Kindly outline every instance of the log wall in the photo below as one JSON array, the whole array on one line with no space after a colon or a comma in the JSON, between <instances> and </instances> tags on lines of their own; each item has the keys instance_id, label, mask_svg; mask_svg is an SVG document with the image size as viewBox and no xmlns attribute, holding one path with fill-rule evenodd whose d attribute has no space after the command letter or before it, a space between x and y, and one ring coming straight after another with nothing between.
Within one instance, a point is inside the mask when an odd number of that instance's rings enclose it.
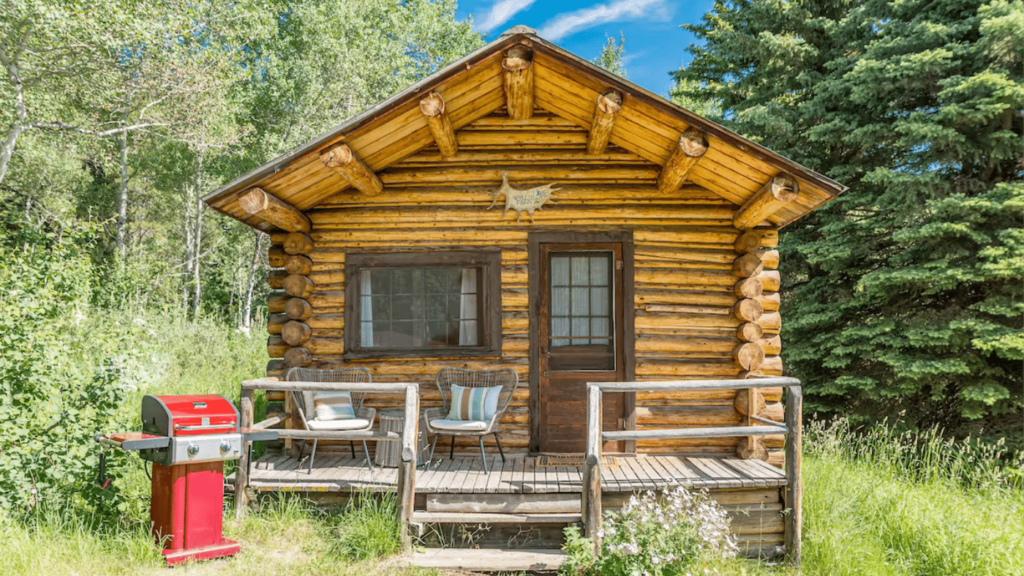
<instances>
[{"instance_id":1,"label":"log wall","mask_svg":"<svg viewBox=\"0 0 1024 576\"><path fill-rule=\"evenodd\" d=\"M738 205L692 183L670 192L658 191L659 165L612 145L597 154L587 154L588 131L538 108L527 119L511 120L501 110L457 131L457 153L444 155L433 145L378 173L385 191L372 197L350 190L336 194L306 213L312 223L311 233L273 233L269 262L282 270L271 273L270 323L268 375L279 375L289 366L337 367L343 364L366 366L377 382L420 381L423 407L441 404L432 378L443 365L476 368L514 367L521 382L502 424L502 445L514 451L526 451L529 441L529 313L527 238L530 231L632 230L635 249L635 369L637 380L738 377L746 373L780 374L777 232L758 228L741 243L741 234L732 223ZM501 249L502 352L500 357L344 360L345 253L449 250ZM744 421L733 392L690 393L641 393L636 400L639 429L683 425L735 425ZM489 211L502 172L507 172L513 188L555 184L554 201L517 225L514 213L502 218L501 204ZM739 447L736 439L640 441L638 451L652 453L735 453ZM781 415L779 388L761 391L766 413ZM376 397L367 402L379 408L399 407L403 399ZM762 458L775 457L782 438L768 438ZM476 438L458 439L459 452L476 452Z\"/></svg>"}]
</instances>

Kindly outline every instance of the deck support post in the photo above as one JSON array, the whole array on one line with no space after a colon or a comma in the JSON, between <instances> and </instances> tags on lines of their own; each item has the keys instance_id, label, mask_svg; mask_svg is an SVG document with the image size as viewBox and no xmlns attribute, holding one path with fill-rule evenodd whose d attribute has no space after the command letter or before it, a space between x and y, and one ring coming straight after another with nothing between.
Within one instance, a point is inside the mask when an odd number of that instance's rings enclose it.
<instances>
[{"instance_id":1,"label":"deck support post","mask_svg":"<svg viewBox=\"0 0 1024 576\"><path fill-rule=\"evenodd\" d=\"M244 440L235 475L234 486L234 501L236 518L241 518L248 503L248 486L249 482L248 475L250 459L250 442ZM253 402L254 390L242 388L240 395L240 429L252 429L254 421L254 406Z\"/></svg>"},{"instance_id":2,"label":"deck support post","mask_svg":"<svg viewBox=\"0 0 1024 576\"><path fill-rule=\"evenodd\" d=\"M801 471L802 449L801 445L802 429L802 391L800 386L789 386L785 404L785 424L788 429L785 450L785 469L786 473L785 506L789 509L785 525L785 544L787 557L794 567L799 569L801 562L802 530L802 476Z\"/></svg>"},{"instance_id":3,"label":"deck support post","mask_svg":"<svg viewBox=\"0 0 1024 576\"><path fill-rule=\"evenodd\" d=\"M599 534L601 526L602 504L601 479L601 416L602 412L601 399L601 389L597 386L592 384L588 386L587 417L587 451L583 474L582 511L586 534L593 541L596 554L600 549L600 539Z\"/></svg>"},{"instance_id":4,"label":"deck support post","mask_svg":"<svg viewBox=\"0 0 1024 576\"><path fill-rule=\"evenodd\" d=\"M405 410L403 432L401 448L401 463L398 470L397 487L397 495L398 501L397 512L403 548L409 553L412 549L412 540L409 527L413 514L415 502L415 485L419 416L419 400L418 387L414 385L408 385L405 392Z\"/></svg>"}]
</instances>

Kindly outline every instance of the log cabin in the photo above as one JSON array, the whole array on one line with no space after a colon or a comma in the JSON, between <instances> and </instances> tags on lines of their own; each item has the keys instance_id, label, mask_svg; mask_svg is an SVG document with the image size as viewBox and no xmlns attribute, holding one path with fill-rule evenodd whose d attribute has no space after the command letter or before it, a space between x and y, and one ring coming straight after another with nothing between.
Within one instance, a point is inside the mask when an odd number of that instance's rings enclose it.
<instances>
[{"instance_id":1,"label":"log cabin","mask_svg":"<svg viewBox=\"0 0 1024 576\"><path fill-rule=\"evenodd\" d=\"M375 383L415 383L423 409L442 404L433 379L442 367L513 368L520 378L496 437L484 439L489 449L500 441L504 455L488 476L467 476L479 458L476 438L456 438L453 459L436 470L416 472L415 496L405 520L442 521L446 510L465 513L464 522L512 523L502 512L586 513L587 466L542 467L534 456L588 454L588 426L599 426L598 452L616 457L597 481L606 508L634 487L661 487L658 477L691 478L738 512L733 526L748 551L764 554L793 543L783 526L787 476L798 476L799 453L783 473L785 434L705 436L701 431L784 420L783 385L741 386L738 381L782 375L778 230L826 203L845 187L561 49L525 27L515 27L479 50L294 150L224 185L204 198L211 208L271 235L267 379L243 388L243 395L258 387L287 407L273 422L299 429L290 395L274 391L275 379L291 367L366 367ZM358 463L345 461L343 450L309 478L287 455L261 461L235 489L344 492L357 486L393 485L395 477L371 479ZM382 410L407 405L398 388L366 397L367 404ZM600 422L588 424L588 384L599 390ZM688 381L733 383L734 388L670 386ZM665 428L697 430L689 435L656 434ZM559 494L571 493L569 509L558 508ZM548 526L551 518L533 518L533 528Z\"/></svg>"}]
</instances>

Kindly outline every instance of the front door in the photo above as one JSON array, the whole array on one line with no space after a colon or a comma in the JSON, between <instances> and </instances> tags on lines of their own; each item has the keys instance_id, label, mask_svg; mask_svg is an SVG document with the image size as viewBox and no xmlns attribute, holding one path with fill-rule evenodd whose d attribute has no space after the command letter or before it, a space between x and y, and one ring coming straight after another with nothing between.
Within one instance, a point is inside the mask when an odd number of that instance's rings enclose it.
<instances>
[{"instance_id":1,"label":"front door","mask_svg":"<svg viewBox=\"0 0 1024 576\"><path fill-rule=\"evenodd\" d=\"M538 264L540 296L536 331L539 346L538 427L541 453L583 453L586 446L586 382L625 380L623 304L623 244L618 242L582 243L540 243ZM603 430L623 430L625 402L623 394L605 394L603 398ZM605 443L604 451L620 452L624 449L618 442Z\"/></svg>"}]
</instances>

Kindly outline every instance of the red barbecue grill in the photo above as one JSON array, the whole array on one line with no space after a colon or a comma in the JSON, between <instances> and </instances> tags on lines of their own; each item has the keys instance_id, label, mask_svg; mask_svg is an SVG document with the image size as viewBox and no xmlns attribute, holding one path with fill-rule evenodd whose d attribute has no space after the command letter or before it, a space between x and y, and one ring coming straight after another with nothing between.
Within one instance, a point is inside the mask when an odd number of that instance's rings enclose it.
<instances>
[{"instance_id":1,"label":"red barbecue grill","mask_svg":"<svg viewBox=\"0 0 1024 576\"><path fill-rule=\"evenodd\" d=\"M240 430L239 413L231 402L219 395L148 396L143 397L141 409L143 425L142 432L105 434L97 437L98 442L114 445L126 450L137 450L142 458L152 462L151 515L154 537L164 545L163 553L167 565L234 555L241 549L238 543L224 538L222 532L222 517L224 486L223 461L239 459L246 441L277 439L277 432L264 430ZM103 460L101 456L100 483L105 483Z\"/></svg>"}]
</instances>

